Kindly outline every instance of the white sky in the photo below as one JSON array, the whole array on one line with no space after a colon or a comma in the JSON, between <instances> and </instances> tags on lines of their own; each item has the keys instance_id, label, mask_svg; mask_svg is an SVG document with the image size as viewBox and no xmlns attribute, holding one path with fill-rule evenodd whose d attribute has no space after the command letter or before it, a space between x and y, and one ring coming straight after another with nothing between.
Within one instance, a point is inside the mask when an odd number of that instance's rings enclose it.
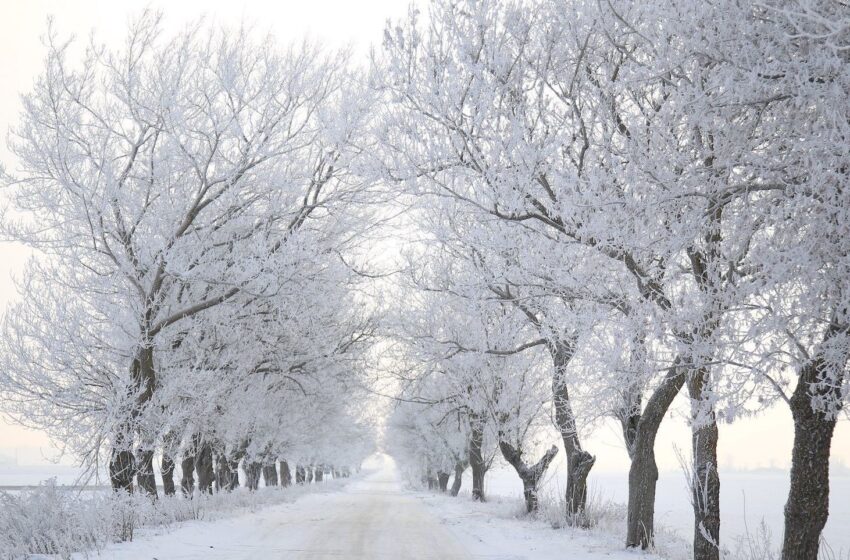
<instances>
[{"instance_id":1,"label":"white sky","mask_svg":"<svg viewBox=\"0 0 850 560\"><path fill-rule=\"evenodd\" d=\"M270 31L281 43L307 36L333 47L351 46L361 55L366 55L371 44L379 44L386 19L403 17L407 10L408 0L174 0L170 2L159 0L0 0L0 129L4 138L9 125L15 121L19 110L19 95L30 88L41 67L44 53L40 40L46 29L47 16L53 15L60 35L74 34L84 40L92 30L100 42L113 45L122 40L128 19L146 7L164 10L166 28L178 28L202 15L219 25L253 24L258 32ZM721 468L788 467L793 430L788 407L778 406L761 417L721 427L719 456ZM0 418L0 458L18 456L22 464L41 463L51 454L47 435L7 424ZM614 424L600 428L584 445L598 457L596 469L606 471L627 469L628 461L619 432ZM674 420L665 422L657 443L659 466L663 469L675 469L679 466L672 444L687 453L690 447L690 432L680 414ZM11 277L22 269L27 253L20 247L0 243L0 310L16 295ZM833 444L833 458L850 466L850 423L841 422ZM0 161L10 169L15 168L4 143L0 141Z\"/></svg>"}]
</instances>

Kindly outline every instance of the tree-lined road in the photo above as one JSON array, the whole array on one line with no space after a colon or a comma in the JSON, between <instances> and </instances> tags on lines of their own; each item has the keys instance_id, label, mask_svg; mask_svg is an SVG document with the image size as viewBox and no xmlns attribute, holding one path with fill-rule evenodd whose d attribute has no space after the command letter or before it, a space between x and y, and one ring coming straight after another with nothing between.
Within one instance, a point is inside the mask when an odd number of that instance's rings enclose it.
<instances>
[{"instance_id":1,"label":"tree-lined road","mask_svg":"<svg viewBox=\"0 0 850 560\"><path fill-rule=\"evenodd\" d=\"M247 560L294 559L313 560L338 559L452 560L470 558L455 536L431 513L411 495L402 492L398 472L393 461L385 455L376 455L370 462L373 469L362 478L349 484L342 491L304 496L295 503L269 508L252 515L211 523L194 523L167 534L116 547L106 552L106 556L115 560Z\"/></svg>"}]
</instances>

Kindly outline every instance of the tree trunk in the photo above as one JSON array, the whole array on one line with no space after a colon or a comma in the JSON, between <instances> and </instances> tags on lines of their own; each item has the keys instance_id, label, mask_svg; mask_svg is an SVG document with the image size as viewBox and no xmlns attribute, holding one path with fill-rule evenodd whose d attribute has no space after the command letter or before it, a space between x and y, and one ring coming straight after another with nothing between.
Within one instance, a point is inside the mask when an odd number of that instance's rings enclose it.
<instances>
[{"instance_id":1,"label":"tree trunk","mask_svg":"<svg viewBox=\"0 0 850 560\"><path fill-rule=\"evenodd\" d=\"M121 491L129 493L133 492L134 486L133 482L135 475L135 458L132 452L124 447L126 444L126 437L122 436L118 436L113 444L109 465L109 469L110 479L113 490L117 492Z\"/></svg>"},{"instance_id":2,"label":"tree trunk","mask_svg":"<svg viewBox=\"0 0 850 560\"><path fill-rule=\"evenodd\" d=\"M249 461L246 459L244 466L246 477L245 484L248 489L255 492L259 486L259 482L262 471L262 464L255 461Z\"/></svg>"},{"instance_id":3,"label":"tree trunk","mask_svg":"<svg viewBox=\"0 0 850 560\"><path fill-rule=\"evenodd\" d=\"M284 460L285 461L280 461L280 480L281 486L285 487L289 487L292 482L292 478L288 462Z\"/></svg>"},{"instance_id":4,"label":"tree trunk","mask_svg":"<svg viewBox=\"0 0 850 560\"><path fill-rule=\"evenodd\" d=\"M472 496L473 500L481 501L485 501L484 486L484 479L486 474L487 468L483 455L483 424L481 420L473 416L471 423L471 430L469 446L469 461L472 472Z\"/></svg>"},{"instance_id":5,"label":"tree trunk","mask_svg":"<svg viewBox=\"0 0 850 560\"><path fill-rule=\"evenodd\" d=\"M218 455L216 463L217 468L216 477L217 486L219 491L231 491L237 489L239 485L238 470L238 461L235 462L222 453Z\"/></svg>"},{"instance_id":6,"label":"tree trunk","mask_svg":"<svg viewBox=\"0 0 850 560\"><path fill-rule=\"evenodd\" d=\"M449 478L450 478L450 474L445 472L440 471L437 475L438 480L438 484L440 491L444 493L447 491Z\"/></svg>"},{"instance_id":7,"label":"tree trunk","mask_svg":"<svg viewBox=\"0 0 850 560\"><path fill-rule=\"evenodd\" d=\"M186 453L186 454L181 462L181 469L182 473L181 482L181 490L184 497L191 498L194 491L194 474L195 464L194 451L192 451Z\"/></svg>"},{"instance_id":8,"label":"tree trunk","mask_svg":"<svg viewBox=\"0 0 850 560\"><path fill-rule=\"evenodd\" d=\"M324 478L324 466L320 466L315 468L315 479L316 483L323 482Z\"/></svg>"},{"instance_id":9,"label":"tree trunk","mask_svg":"<svg viewBox=\"0 0 850 560\"><path fill-rule=\"evenodd\" d=\"M454 497L458 495L462 485L462 478L465 471L469 463L463 462L458 462L455 467L454 474L454 479L450 491L450 495Z\"/></svg>"},{"instance_id":10,"label":"tree trunk","mask_svg":"<svg viewBox=\"0 0 850 560\"><path fill-rule=\"evenodd\" d=\"M213 484L216 480L215 472L213 462L213 454L211 445L207 442L203 442L197 448L195 459L195 468L197 475L199 493L213 494Z\"/></svg>"},{"instance_id":11,"label":"tree trunk","mask_svg":"<svg viewBox=\"0 0 850 560\"><path fill-rule=\"evenodd\" d=\"M278 486L279 482L277 470L274 462L264 465L262 470L264 483L266 487L273 487Z\"/></svg>"},{"instance_id":12,"label":"tree trunk","mask_svg":"<svg viewBox=\"0 0 850 560\"><path fill-rule=\"evenodd\" d=\"M174 481L174 477L175 463L172 457L165 452L163 452L161 463L161 473L163 482L164 496L174 496L176 492Z\"/></svg>"},{"instance_id":13,"label":"tree trunk","mask_svg":"<svg viewBox=\"0 0 850 560\"><path fill-rule=\"evenodd\" d=\"M231 491L238 489L240 485L239 476L239 459L231 458L228 461L228 470L230 474L229 481L229 485L227 489Z\"/></svg>"},{"instance_id":14,"label":"tree trunk","mask_svg":"<svg viewBox=\"0 0 850 560\"><path fill-rule=\"evenodd\" d=\"M695 530L694 535L694 560L719 560L719 536L720 526L719 493L720 484L717 463L718 428L713 408L708 411L704 410L706 405L704 397L709 373L706 368L699 368L688 381L688 389L692 404L694 421L698 422L692 427L693 461L693 476L692 487Z\"/></svg>"},{"instance_id":15,"label":"tree trunk","mask_svg":"<svg viewBox=\"0 0 850 560\"><path fill-rule=\"evenodd\" d=\"M586 521L584 514L587 497L587 477L595 462L595 457L582 449L579 438L574 414L571 407L568 387L566 381L566 369L575 352L574 341L560 340L548 346L553 359L554 367L552 387L556 426L562 437L567 457L568 471L566 489L566 508L567 522L572 525L584 525Z\"/></svg>"},{"instance_id":16,"label":"tree trunk","mask_svg":"<svg viewBox=\"0 0 850 560\"><path fill-rule=\"evenodd\" d=\"M654 391L636 422L627 420L623 426L627 446L630 452L631 460L629 475L629 490L626 546L646 548L653 546L654 540L654 511L658 471L654 450L655 440L662 421L672 403L684 384L685 374L677 359L668 372L664 380Z\"/></svg>"},{"instance_id":17,"label":"tree trunk","mask_svg":"<svg viewBox=\"0 0 850 560\"><path fill-rule=\"evenodd\" d=\"M523 483L524 492L524 496L526 507L528 513L536 512L539 506L538 493L538 485L540 480L554 458L557 454L558 450L557 446L552 446L544 455L537 464L530 466L526 465L522 460L522 451L513 447L506 441L500 439L499 446L503 456L507 462L513 466Z\"/></svg>"},{"instance_id":18,"label":"tree trunk","mask_svg":"<svg viewBox=\"0 0 850 560\"><path fill-rule=\"evenodd\" d=\"M784 509L785 525L781 560L805 560L817 558L821 533L827 521L829 504L829 463L831 443L839 410L835 408L830 415L814 408L814 403L819 400L829 406L835 404L840 408L842 387L848 354L844 345L843 356L834 355L830 366L824 358L824 352L829 352L832 339L840 336L847 337L848 327L840 327L834 319L824 338L823 347L819 350L816 358L801 368L797 385L789 403L794 423L794 436L789 495Z\"/></svg>"},{"instance_id":19,"label":"tree trunk","mask_svg":"<svg viewBox=\"0 0 850 560\"><path fill-rule=\"evenodd\" d=\"M301 485L305 484L306 479L306 475L305 468L301 465L296 465L295 473L296 475L296 484Z\"/></svg>"},{"instance_id":20,"label":"tree trunk","mask_svg":"<svg viewBox=\"0 0 850 560\"><path fill-rule=\"evenodd\" d=\"M141 450L138 454L137 483L140 489L144 490L149 496L155 499L158 497L155 475L153 467L154 450Z\"/></svg>"},{"instance_id":21,"label":"tree trunk","mask_svg":"<svg viewBox=\"0 0 850 560\"><path fill-rule=\"evenodd\" d=\"M305 472L305 476L306 476L305 480L307 484L309 484L313 483L314 477L314 467L312 466L307 466Z\"/></svg>"}]
</instances>

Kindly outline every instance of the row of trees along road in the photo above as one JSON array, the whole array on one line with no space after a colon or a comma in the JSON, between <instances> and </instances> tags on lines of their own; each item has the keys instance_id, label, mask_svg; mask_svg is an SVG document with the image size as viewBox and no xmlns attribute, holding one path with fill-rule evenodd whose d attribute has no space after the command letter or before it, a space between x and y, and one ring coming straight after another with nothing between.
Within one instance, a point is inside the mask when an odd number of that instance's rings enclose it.
<instances>
[{"instance_id":1,"label":"row of trees along road","mask_svg":"<svg viewBox=\"0 0 850 560\"><path fill-rule=\"evenodd\" d=\"M529 509L534 509L536 476L547 466L548 454L529 462L518 458L534 448L533 415L551 416L562 437L569 471L566 488L567 518L581 524L588 476L595 461L580 428L605 413L619 419L631 461L626 546L652 546L657 468L653 450L658 428L678 393L685 391L691 405L694 557L718 559L720 521L716 425L778 402L792 411L795 429L783 551L784 559L815 559L828 511L829 442L847 394L850 347L850 158L850 31L850 8L838 2L568 2L543 0L530 2L435 2L425 19L418 13L386 29L379 87L391 101L379 115L384 177L410 195L413 219L423 234L418 249L409 250L409 273L398 289L420 294L409 309L399 310L398 351L404 360L402 400L392 424L400 453L421 446L408 462L428 475L473 466L473 496L484 499L480 480L496 445L523 479ZM544 395L540 376L548 376L550 391Z\"/></svg>"},{"instance_id":2,"label":"row of trees along road","mask_svg":"<svg viewBox=\"0 0 850 560\"><path fill-rule=\"evenodd\" d=\"M198 26L166 38L156 15L146 14L134 24L121 50L90 45L74 65L76 45L48 32L46 65L10 138L19 166L5 175L3 233L35 250L21 285L23 298L5 313L0 347L3 406L18 421L47 431L91 468L106 460L114 489L156 492L153 459L159 453L167 479L178 459L208 489L210 457L229 473L243 456L251 473L283 457L301 464L354 464L373 445L367 382L388 363L400 395L387 421L386 442L411 473L440 488L471 467L474 498L484 499L484 477L498 451L523 481L528 511L536 510L538 484L562 444L567 458L566 518L582 525L594 459L586 427L605 416L619 420L631 462L626 546L647 548L654 543L655 435L678 394L690 401L695 559L719 558L718 424L774 405L790 407L795 426L783 559L815 559L828 511L830 441L847 395L850 348L850 94L850 7L826 0L744 2L545 0L434 0L425 16L413 8L408 19L388 25L370 72L361 72L346 55L305 44L288 48ZM370 253L399 204L414 239L402 245L403 272L375 284ZM541 441L551 421L562 441Z\"/></svg>"},{"instance_id":3,"label":"row of trees along road","mask_svg":"<svg viewBox=\"0 0 850 560\"><path fill-rule=\"evenodd\" d=\"M358 393L374 331L374 306L365 301L360 266L374 220L369 217L379 196L355 170L370 108L344 52L327 52L307 43L283 49L247 36L195 26L173 37L165 37L159 15L147 12L130 27L125 46L114 51L90 43L77 61L78 45L47 31L45 69L23 101L23 113L10 138L19 168L5 178L7 208L2 231L35 250L20 286L22 298L4 315L0 345L4 409L21 423L45 430L93 472L106 462L113 489L133 492L134 483L155 497L154 456L160 453L165 493L174 493L175 462L181 457L184 489L191 493L196 472L201 491L211 491L214 476L223 487L237 485L236 468L243 457L250 486L263 465L270 476L278 458L301 464L356 465L373 447L371 420Z\"/></svg>"}]
</instances>

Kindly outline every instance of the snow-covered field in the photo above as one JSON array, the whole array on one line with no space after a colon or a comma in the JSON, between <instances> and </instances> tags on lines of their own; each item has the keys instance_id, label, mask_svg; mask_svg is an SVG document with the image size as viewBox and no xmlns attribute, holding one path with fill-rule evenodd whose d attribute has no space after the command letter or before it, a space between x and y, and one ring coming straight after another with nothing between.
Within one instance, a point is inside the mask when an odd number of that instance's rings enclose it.
<instances>
[{"instance_id":1,"label":"snow-covered field","mask_svg":"<svg viewBox=\"0 0 850 560\"><path fill-rule=\"evenodd\" d=\"M780 546L783 532L783 508L788 492L789 482L788 473L780 470L721 472L721 541L728 544L748 533L755 534L763 520L770 532L775 546ZM656 523L679 534L685 539L690 539L693 531L693 517L684 475L678 471L662 471L659 476L656 501ZM850 476L840 473L831 477L830 516L823 535L825 540L841 559L850 554ZM590 473L590 494L597 500L626 504L628 497L627 474L604 473ZM485 488L489 494L521 498L522 486L515 473L508 467L495 467L487 476ZM556 470L549 473L542 492L549 495L560 494L565 474ZM464 485L468 488L472 481L465 479Z\"/></svg>"}]
</instances>

